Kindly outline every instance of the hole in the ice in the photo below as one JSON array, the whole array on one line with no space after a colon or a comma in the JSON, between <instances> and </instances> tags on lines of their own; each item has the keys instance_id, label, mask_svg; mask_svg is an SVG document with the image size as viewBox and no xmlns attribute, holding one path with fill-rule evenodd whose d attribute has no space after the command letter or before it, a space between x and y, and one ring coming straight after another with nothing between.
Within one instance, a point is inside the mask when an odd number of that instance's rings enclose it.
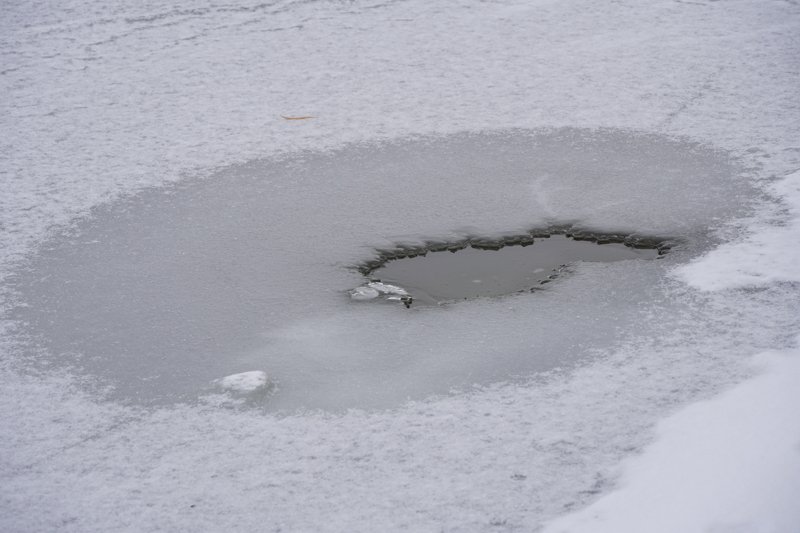
<instances>
[{"instance_id":1,"label":"hole in the ice","mask_svg":"<svg viewBox=\"0 0 800 533\"><path fill-rule=\"evenodd\" d=\"M423 247L409 247L383 251L375 261L363 265L359 268L368 280L365 284L352 290L350 294L353 300L388 300L400 302L408 308L419 305L438 305L448 302L474 298L500 296L520 292L531 292L556 279L573 265L580 262L608 262L638 259L655 259L670 249L667 240L605 234L557 232L552 230L498 239L468 239L454 243L430 243Z\"/></svg>"}]
</instances>

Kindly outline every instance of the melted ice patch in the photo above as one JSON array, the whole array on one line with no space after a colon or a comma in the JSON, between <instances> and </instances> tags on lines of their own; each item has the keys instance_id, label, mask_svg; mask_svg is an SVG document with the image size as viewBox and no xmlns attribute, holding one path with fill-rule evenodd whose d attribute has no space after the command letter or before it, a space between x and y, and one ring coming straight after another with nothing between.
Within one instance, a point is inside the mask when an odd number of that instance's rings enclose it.
<instances>
[{"instance_id":1,"label":"melted ice patch","mask_svg":"<svg viewBox=\"0 0 800 533\"><path fill-rule=\"evenodd\" d=\"M709 227L744 210L742 196L750 191L724 153L662 136L614 130L563 129L446 136L348 147L329 153L305 153L292 159L255 161L225 169L212 178L148 191L126 201L104 206L69 232L50 241L14 279L25 305L13 312L35 334L48 362L74 366L113 385L115 397L155 404L195 400L211 381L245 368L265 368L281 388L263 399L270 410L319 408L337 411L355 407L390 408L408 401L534 374L578 362L596 350L615 344L622 333L644 327L638 306L665 298L658 286L666 268L702 251L712 242ZM429 236L456 243L471 235L494 236L568 223L590 230L682 236L686 245L663 260L581 264L569 278L535 296L408 313L402 306L356 306L341 296L364 282L362 276L348 267L371 259L376 250L401 242L418 247ZM353 293L354 298L404 298L395 282L367 285Z\"/></svg>"}]
</instances>

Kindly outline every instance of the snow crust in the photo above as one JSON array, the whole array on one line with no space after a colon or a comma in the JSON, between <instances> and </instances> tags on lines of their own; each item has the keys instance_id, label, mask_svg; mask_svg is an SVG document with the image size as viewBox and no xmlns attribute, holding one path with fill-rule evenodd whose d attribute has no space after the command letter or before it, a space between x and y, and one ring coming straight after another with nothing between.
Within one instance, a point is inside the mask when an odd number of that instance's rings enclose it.
<instances>
[{"instance_id":1,"label":"snow crust","mask_svg":"<svg viewBox=\"0 0 800 533\"><path fill-rule=\"evenodd\" d=\"M12 2L0 18L0 273L4 316L0 327L0 529L7 531L277 530L292 531L538 531L566 512L588 511L552 525L600 532L606 523L621 531L657 530L656 517L681 504L693 485L706 488L683 525L686 531L783 531L797 517L786 501L797 489L797 427L787 406L796 405L798 285L793 265L797 232L797 170L800 166L798 7L790 2L509 2L436 4L416 0L362 4L295 2L225 4L207 0L169 4L71 0L46 7ZM147 189L168 184L216 184L264 165L292 165L298 173L273 177L273 192L335 209L327 188L302 173L305 161L335 161L336 150L359 145L367 162L378 146L424 146L430 140L508 131L554 131L566 127L591 139L650 137L722 156L732 184L704 194L702 182L636 179L620 154L618 171L596 189L551 173L529 174L514 187L483 172L463 173L463 195L438 189L437 176L418 172L400 187L383 187L386 203L356 202L367 186L341 195L364 209L335 216L294 210L275 223L296 242L319 230L345 265L373 246L447 232L504 231L525 219L560 217L655 230L683 227L698 246L659 270L631 273L641 291L597 286L598 272L574 276L571 289L546 301L568 322L542 331L531 302L472 307L408 326L430 356L417 375L428 376L440 361L450 369L465 353L478 362L512 354L533 354L559 336L569 339L578 323L608 335L548 346L570 356L581 352L583 364L505 382L509 368L476 390L419 400L386 410L276 415L200 402L149 408L116 400L103 377L81 371L81 359L68 344L46 349L34 311L26 324L13 319L24 304L16 284L51 246L88 248L77 233L52 241L47 238L104 210L124 223L126 202L108 203L143 190L140 200L178 192ZM275 347L314 357L363 353L364 337L350 335L353 321L325 313L299 312L270 335ZM631 209L627 199L649 197L653 190L677 210ZM377 343L373 368L387 373L375 390L392 387L393 369L379 356L397 346ZM477 228L464 215L464 202L483 199L506 208L476 212ZM587 312L579 296L583 286L610 305ZM432 199L436 215L406 202L406 189ZM753 488L729 483L728 463L757 457L735 472ZM700 445L746 434L727 454ZM464 150L448 152L445 141L431 155L457 166ZM298 308L313 309L318 294L297 291ZM775 354L756 378L751 359L761 353ZM367 243L361 237L378 221L387 229ZM320 272L332 269L320 256L311 262ZM280 115L314 115L312 120L286 121ZM342 274L336 283L354 288L353 278ZM75 364L72 373L58 363L61 356ZM652 479L654 491L633 489ZM635 319L614 325L618 313ZM665 166L665 176L687 177ZM738 185L747 179L759 192Z\"/></svg>"}]
</instances>

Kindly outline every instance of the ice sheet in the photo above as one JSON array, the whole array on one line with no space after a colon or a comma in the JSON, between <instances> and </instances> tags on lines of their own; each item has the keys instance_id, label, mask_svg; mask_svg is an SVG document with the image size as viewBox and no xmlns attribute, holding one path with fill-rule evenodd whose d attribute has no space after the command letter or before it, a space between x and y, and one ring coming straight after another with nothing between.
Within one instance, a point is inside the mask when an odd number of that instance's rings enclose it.
<instances>
[{"instance_id":1,"label":"ice sheet","mask_svg":"<svg viewBox=\"0 0 800 533\"><path fill-rule=\"evenodd\" d=\"M669 278L666 271L633 273L633 279L656 292L612 295L597 271L574 276L562 296L587 288L638 323L606 337L616 317L562 297L549 302L566 320L561 330L539 331L544 312L531 306L464 307L434 325L462 333L467 322L487 325L430 347L438 359L480 361L527 351L532 343L574 333L569 321L594 319L603 336L566 351L588 355L578 367L379 412L277 417L239 410L217 394L203 405L145 409L102 400L103 384L90 375L27 364L31 357L46 363L54 354L26 351L40 330L4 319L0 325L0 502L0 530L9 531L241 530L346 531L535 531L550 519L589 504L615 488L620 462L655 439L656 422L687 404L713 395L751 375L750 355L791 347L798 329L797 286L781 257L792 233L786 191L764 188L763 205L738 205L758 198L722 187L705 193L702 182L639 179L626 169L600 188L566 188L547 175L537 183L501 177L507 197L493 196L501 187L468 168L450 197L420 175L370 196L369 181L350 198L312 177L273 183L273 194L321 206L311 219L291 210L279 226L293 241L278 252L285 261L298 242L323 242L313 268L325 274L358 259L374 246L401 239L463 231L506 231L535 217L570 217L642 227L653 222L681 227L700 243L685 259L719 242L732 245ZM8 4L0 20L0 272L4 310L20 302L12 291L32 263L49 256L41 244L94 207L99 221L106 202L148 187L181 181L191 192L223 187L236 163L257 167L280 156L302 176L303 170L363 141L389 141L361 147L367 165L391 146L426 146L418 137L464 138L503 130L552 131L565 126L599 140L614 134L653 137L736 158L736 176L763 187L800 169L797 43L798 9L792 2L503 2L436 4L418 1L366 3L294 2L222 4L206 0L161 4L70 0L56 5ZM335 299L323 292L319 314L271 332L274 346L356 353L386 331L353 332L351 318L327 314ZM595 196L609 189L616 200L659 190L662 200L678 209L671 218L656 205L637 211ZM138 209L117 216L142 217L149 191L128 203ZM319 235L304 231L329 216L339 223ZM482 207L487 198L496 209L472 209L472 222L464 222L464 206ZM431 151L438 161L468 156ZM315 115L304 121L285 121L281 115ZM506 347L494 353L482 333ZM435 339L417 322L420 341ZM331 212L331 200L355 209ZM378 356L397 349L374 343ZM351 289L349 273L334 282ZM408 190L423 203L405 203ZM364 193L378 204L358 203Z\"/></svg>"},{"instance_id":2,"label":"ice sheet","mask_svg":"<svg viewBox=\"0 0 800 533\"><path fill-rule=\"evenodd\" d=\"M667 301L659 281L664 269L708 247L716 221L744 213L747 186L724 154L656 136L609 130L592 132L571 130L447 136L376 146L353 146L327 154L305 154L302 160L262 161L228 168L210 179L146 193L134 199L95 210L92 218L72 228L69 236L56 238L18 276L17 287L26 305L12 315L39 333L52 363L71 364L104 378L120 399L159 403L196 398L221 376L252 369L267 371L280 388L268 401L267 409L321 408L334 410L398 406L405 401L567 365L619 340L621 332L650 327L637 322L638 308L651 300ZM464 303L444 309L377 309L348 305L347 290L365 281L352 267L377 255L375 247L476 234L489 236L566 223L593 229L672 236L681 245L659 264L577 265L543 294Z\"/></svg>"}]
</instances>

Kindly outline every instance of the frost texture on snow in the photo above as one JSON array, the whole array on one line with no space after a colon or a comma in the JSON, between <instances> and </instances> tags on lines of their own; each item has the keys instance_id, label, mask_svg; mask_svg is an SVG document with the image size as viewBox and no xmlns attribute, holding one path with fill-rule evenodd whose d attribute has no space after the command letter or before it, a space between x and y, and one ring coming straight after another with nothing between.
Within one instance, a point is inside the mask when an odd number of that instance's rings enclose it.
<instances>
[{"instance_id":1,"label":"frost texture on snow","mask_svg":"<svg viewBox=\"0 0 800 533\"><path fill-rule=\"evenodd\" d=\"M9 2L0 18L0 273L4 312L19 303L14 283L46 250L47 237L82 216L105 210L123 221L141 212L116 211L106 203L150 187L208 177L209 187L265 163L291 165L298 173L267 176L274 198L300 199L326 212L287 209L274 226L295 246L325 231L325 254L308 259L312 269L329 272L331 250L345 266L372 248L432 233L517 230L508 226L560 216L639 226L641 213L585 190L546 171L497 188L498 177L465 170L455 197L437 188L440 176L414 172L404 182L384 185L384 204L358 200L376 178L339 175L345 195L303 173L304 161L320 161L346 146L360 146L368 163L376 146L514 130L535 131L631 132L719 150L735 160L730 168L768 193L762 199L738 188L703 194L701 181L688 192L672 181L633 180L623 163L606 183L618 199L639 198L651 186L664 202L730 206L713 215L690 205L673 218L715 249L652 272L652 294L592 285L593 274L575 275L571 298L550 298L563 318L611 332L601 344L586 338L548 347L588 355L580 366L373 412L314 413L286 416L192 404L152 408L103 400L115 394L79 368L93 365L65 343L54 353L30 351L42 324L0 321L0 528L4 531L282 530L287 531L537 531L562 514L599 504L610 521L639 502L624 488L661 457L678 461L676 427L699 431L740 427L779 429L758 435L781 452L751 472L780 499L795 489L796 476L768 466L797 460L785 443L793 430L780 407L793 398L794 347L800 314L796 274L783 254L796 234L796 183L777 184L800 169L798 7L792 2L740 0L724 2L456 2L329 2L221 3L205 0L169 4L69 0L53 5ZM413 322L410 328L433 362L416 369L421 378L467 354L474 362L515 353L536 357L540 346L574 327L536 335L535 305L466 306L442 320ZM368 351L350 320L298 311L267 337L279 353L290 347L309 357L373 356L372 367L388 374L375 390L390 389L394 372L380 356L398 345L373 343ZM699 512L687 529L709 526L768 531L779 520L757 492L734 520ZM615 312L587 312L580 298L580 283L613 301L640 298L612 309L636 317L614 328ZM652 502L659 513L678 502L688 486L715 480L692 470L683 485ZM750 359L762 352L787 352L754 381ZM320 281L295 269L273 281L299 287ZM705 494L737 497L736 489L721 481ZM296 293L298 307L312 308L319 294ZM342 301L356 309L343 292L361 282L341 274ZM434 154L455 169L464 151ZM412 190L436 212L405 201ZM285 260L294 248L273 246L275 260ZM726 412L747 400L758 412ZM368 242L362 237L378 224L386 230ZM285 121L281 115L314 115L306 121ZM622 462L644 449L639 466ZM55 363L63 358L75 366L71 374ZM345 184L363 180L354 197ZM339 202L363 209L337 212ZM465 213L484 218L473 228ZM196 359L191 372L210 371Z\"/></svg>"}]
</instances>

